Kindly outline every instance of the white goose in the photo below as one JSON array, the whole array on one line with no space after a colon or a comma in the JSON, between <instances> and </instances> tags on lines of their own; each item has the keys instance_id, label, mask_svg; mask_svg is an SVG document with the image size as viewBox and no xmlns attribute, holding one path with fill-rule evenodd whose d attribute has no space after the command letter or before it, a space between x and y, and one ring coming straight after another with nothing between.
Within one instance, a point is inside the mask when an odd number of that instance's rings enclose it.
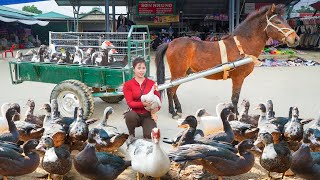
<instances>
[{"instance_id":1,"label":"white goose","mask_svg":"<svg viewBox=\"0 0 320 180\"><path fill-rule=\"evenodd\" d=\"M73 63L76 64L82 64L82 61L84 57L84 53L82 49L81 49L77 46L75 46L75 50L76 49L74 58Z\"/></svg>"},{"instance_id":2,"label":"white goose","mask_svg":"<svg viewBox=\"0 0 320 180\"><path fill-rule=\"evenodd\" d=\"M160 129L156 128L153 128L151 134L152 139L153 143L143 139L137 139L133 137L130 137L127 143L128 147L128 151L131 158L131 165L133 170L137 171L137 178L140 179L140 172L148 176L156 177L159 180L161 176L165 175L170 169L170 161L167 153L163 151L159 144L160 138Z\"/></svg>"},{"instance_id":3,"label":"white goose","mask_svg":"<svg viewBox=\"0 0 320 180\"><path fill-rule=\"evenodd\" d=\"M1 107L2 118L1 116L0 119L0 133L4 132L9 130L9 127L7 119L5 115L7 110L8 110L10 104L8 103L4 103Z\"/></svg>"},{"instance_id":4,"label":"white goose","mask_svg":"<svg viewBox=\"0 0 320 180\"><path fill-rule=\"evenodd\" d=\"M161 107L161 102L160 98L156 95L154 94L155 88L156 85L155 84L147 94L141 96L141 101L144 102L149 102L152 104L149 106L144 108L149 111L153 110L151 114L153 119L156 120L157 120L157 116L156 116L155 112L158 112L160 107Z\"/></svg>"},{"instance_id":5,"label":"white goose","mask_svg":"<svg viewBox=\"0 0 320 180\"><path fill-rule=\"evenodd\" d=\"M217 116L210 115L204 108L198 109L195 116L196 116L199 124L199 128L203 130L205 136L213 134L223 130L223 125L222 120L220 116L222 109L219 109L220 106L225 106L225 104L223 103L219 103L216 107L216 112Z\"/></svg>"}]
</instances>

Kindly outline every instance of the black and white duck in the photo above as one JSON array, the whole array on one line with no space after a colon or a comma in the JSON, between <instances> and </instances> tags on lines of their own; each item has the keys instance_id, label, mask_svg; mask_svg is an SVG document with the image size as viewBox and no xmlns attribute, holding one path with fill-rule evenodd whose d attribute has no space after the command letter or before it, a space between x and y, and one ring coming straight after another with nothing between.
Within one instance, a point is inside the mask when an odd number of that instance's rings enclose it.
<instances>
[{"instance_id":1,"label":"black and white duck","mask_svg":"<svg viewBox=\"0 0 320 180\"><path fill-rule=\"evenodd\" d=\"M177 127L184 128L186 129L179 133L178 133L176 137L174 139L164 138L163 137L163 141L164 143L173 144L171 145L175 147L178 146L185 144L189 144L194 142L194 139L199 138L204 136L204 134L202 130L201 129L197 129L197 126L198 122L195 116L190 115L185 118L180 120L182 122Z\"/></svg>"},{"instance_id":2,"label":"black and white duck","mask_svg":"<svg viewBox=\"0 0 320 180\"><path fill-rule=\"evenodd\" d=\"M292 117L287 123L284 127L284 136L285 140L289 143L290 148L295 151L296 150L300 147L301 143L299 142L302 140L303 136L303 126L300 121L299 116L299 111L297 107L293 107L292 110Z\"/></svg>"},{"instance_id":3,"label":"black and white duck","mask_svg":"<svg viewBox=\"0 0 320 180\"><path fill-rule=\"evenodd\" d=\"M0 141L6 141L14 143L17 143L19 140L19 133L15 124L12 119L19 119L20 115L16 110L15 108L10 108L6 111L6 115L7 122L9 126L9 131L4 132L0 132ZM17 117L19 118L16 118Z\"/></svg>"},{"instance_id":4,"label":"black and white duck","mask_svg":"<svg viewBox=\"0 0 320 180\"><path fill-rule=\"evenodd\" d=\"M277 126L282 133L284 133L284 127L292 117L292 111L293 107L290 107L289 110L288 117L275 117L274 114L274 112L273 115L269 112L271 108L268 109L268 115L267 119L272 123L276 125L277 125ZM274 111L272 110L273 113Z\"/></svg>"},{"instance_id":5,"label":"black and white duck","mask_svg":"<svg viewBox=\"0 0 320 180\"><path fill-rule=\"evenodd\" d=\"M268 119L266 117L266 107L263 103L259 104L257 108L255 108L260 110L260 115L257 128L258 126L259 130L258 135L259 137L259 134L266 133L266 132L272 135L273 139L273 142L276 144L280 141L281 133L277 126L274 124L270 123ZM261 142L259 144L256 140L258 146Z\"/></svg>"},{"instance_id":6,"label":"black and white duck","mask_svg":"<svg viewBox=\"0 0 320 180\"><path fill-rule=\"evenodd\" d=\"M27 122L34 124L35 124L42 127L43 126L43 122L45 117L45 115L34 115L35 106L35 102L32 100L28 100L26 104L27 107L28 105L28 109L27 109L25 117L26 117L24 121Z\"/></svg>"},{"instance_id":7,"label":"black and white duck","mask_svg":"<svg viewBox=\"0 0 320 180\"><path fill-rule=\"evenodd\" d=\"M312 125L308 126L309 127L304 130L303 139L303 141L307 143L310 143L310 148L314 151L320 151L320 117L319 115L318 119L313 122Z\"/></svg>"},{"instance_id":8,"label":"black and white duck","mask_svg":"<svg viewBox=\"0 0 320 180\"><path fill-rule=\"evenodd\" d=\"M253 125L253 126L257 127L258 125L258 121L260 117L260 115L258 114L249 114L250 104L251 103L247 100L243 100L241 104L244 108L243 109L240 113L239 115L240 117L239 116L239 121L242 122Z\"/></svg>"},{"instance_id":9,"label":"black and white duck","mask_svg":"<svg viewBox=\"0 0 320 180\"><path fill-rule=\"evenodd\" d=\"M263 152L260 158L260 165L265 169L268 171L268 177L271 177L269 172L275 172L282 173L282 179L283 179L285 172L290 168L292 161L291 152L289 148L287 143L284 141L280 141L280 143L274 145L273 138L268 132L265 133L260 133L258 139L259 139L263 142L265 146L263 150Z\"/></svg>"},{"instance_id":10,"label":"black and white duck","mask_svg":"<svg viewBox=\"0 0 320 180\"><path fill-rule=\"evenodd\" d=\"M54 143L52 139L50 137L46 137L37 145L36 149L44 152L45 153L43 158L42 159L41 164L44 170L48 172L49 174L47 179L51 179L51 174L55 174L63 176L64 175L70 171L72 167L72 161L70 153L66 146L56 147L54 147Z\"/></svg>"},{"instance_id":11,"label":"black and white duck","mask_svg":"<svg viewBox=\"0 0 320 180\"><path fill-rule=\"evenodd\" d=\"M85 50L83 61L82 65L83 64L88 65L92 65L92 58L91 58L93 53L96 51L92 48L88 48L86 52Z\"/></svg>"},{"instance_id":12,"label":"black and white duck","mask_svg":"<svg viewBox=\"0 0 320 180\"><path fill-rule=\"evenodd\" d=\"M253 144L253 140L248 140L243 141L238 144L238 148L239 154L233 152L228 149L216 146L207 145L201 144L189 144L178 147L177 149L169 153L169 156L172 161L179 162L184 162L191 161L198 165L202 165L204 169L211 173L219 176L219 179L222 179L222 176L234 176L246 173L246 172L250 171L254 164L255 160L254 155L248 150L255 149L259 151L259 149ZM234 148L231 145L230 148Z\"/></svg>"},{"instance_id":13,"label":"black and white duck","mask_svg":"<svg viewBox=\"0 0 320 180\"><path fill-rule=\"evenodd\" d=\"M70 126L68 139L69 139L71 144L77 142L75 141L79 141L83 142L87 140L88 138L88 131L89 133L88 125L85 121L83 117L83 108L79 107L76 110L77 114L77 118Z\"/></svg>"},{"instance_id":14,"label":"black and white duck","mask_svg":"<svg viewBox=\"0 0 320 180\"><path fill-rule=\"evenodd\" d=\"M320 152L310 152L310 149L308 144L302 144L297 151L292 154L292 159L291 170L298 176L308 180L318 180L320 176Z\"/></svg>"},{"instance_id":15,"label":"black and white duck","mask_svg":"<svg viewBox=\"0 0 320 180\"><path fill-rule=\"evenodd\" d=\"M82 64L83 59L84 57L84 53L82 49L77 46L75 46L75 53L74 57L73 64Z\"/></svg>"},{"instance_id":16,"label":"black and white duck","mask_svg":"<svg viewBox=\"0 0 320 180\"><path fill-rule=\"evenodd\" d=\"M221 147L228 149L233 152L237 152L237 149L236 149L229 143L216 140L214 139L231 139L228 137L224 137L227 136L227 133L219 132L221 133L205 136L204 135L198 132L198 136L196 133L195 126L198 120L194 117L196 116L189 115L191 116L187 116L180 126L184 127L188 127L188 128L177 136L175 140L165 139L163 142L174 145L173 146L173 147L177 147L182 145L191 144L203 144ZM217 136L220 135L222 136Z\"/></svg>"},{"instance_id":17,"label":"black and white duck","mask_svg":"<svg viewBox=\"0 0 320 180\"><path fill-rule=\"evenodd\" d=\"M127 149L131 159L132 169L138 172L138 180L141 172L142 173L148 176L159 178L164 175L170 170L170 162L169 158L167 154L161 147L159 143L160 141L160 129L154 127L151 132L152 142L142 139L137 139L131 136L129 136L127 143L129 149Z\"/></svg>"},{"instance_id":18,"label":"black and white duck","mask_svg":"<svg viewBox=\"0 0 320 180\"><path fill-rule=\"evenodd\" d=\"M234 141L234 134L232 129L229 123L228 119L229 117L233 117L236 115L231 111L235 108L231 107L224 107L219 115L222 121L223 125L223 131L216 133L211 134L197 139L199 140L203 139L219 141L224 142L230 143Z\"/></svg>"},{"instance_id":19,"label":"black and white duck","mask_svg":"<svg viewBox=\"0 0 320 180\"><path fill-rule=\"evenodd\" d=\"M116 127L108 125L107 124L109 117L113 112L113 108L109 106L110 107L106 107L103 113L103 116L101 120L101 123L96 126L95 128L99 130L100 137L99 135L100 140L96 140L96 147L97 151L110 152L112 152L118 150L124 143L128 138L129 135L124 133L119 132L119 131Z\"/></svg>"},{"instance_id":20,"label":"black and white duck","mask_svg":"<svg viewBox=\"0 0 320 180\"><path fill-rule=\"evenodd\" d=\"M51 105L47 104L43 105L47 107L51 106L50 107L52 108L44 108L46 109L46 115L43 122L43 128L45 129L43 134L42 139L46 137L50 137L53 139L55 148L56 147L60 147L64 143L67 136L67 132L64 130L63 126L55 122L56 117L54 113L55 112L51 112L52 109L54 109L55 104L56 104L55 100L51 100Z\"/></svg>"},{"instance_id":21,"label":"black and white duck","mask_svg":"<svg viewBox=\"0 0 320 180\"><path fill-rule=\"evenodd\" d=\"M229 121L229 123L233 131L234 135L234 140L240 142L246 139L254 139L256 138L259 131L259 128L257 128L253 125L238 121Z\"/></svg>"},{"instance_id":22,"label":"black and white duck","mask_svg":"<svg viewBox=\"0 0 320 180\"><path fill-rule=\"evenodd\" d=\"M40 161L40 157L38 153L37 153L35 149L38 144L38 140L28 140L23 146L23 154L17 151L17 147L12 146L14 147L10 148L9 146L0 146L0 174L3 175L5 180L7 179L7 176L19 176L31 173L36 170L38 166Z\"/></svg>"},{"instance_id":23,"label":"black and white duck","mask_svg":"<svg viewBox=\"0 0 320 180\"><path fill-rule=\"evenodd\" d=\"M84 149L76 155L73 162L75 168L81 175L93 180L110 179L110 180L115 179L128 167L131 165L131 161L126 161L119 157L115 155L109 153L103 152L96 152L95 148L96 138L95 136L99 136L99 130L94 128L89 131L88 137L88 142Z\"/></svg>"}]
</instances>

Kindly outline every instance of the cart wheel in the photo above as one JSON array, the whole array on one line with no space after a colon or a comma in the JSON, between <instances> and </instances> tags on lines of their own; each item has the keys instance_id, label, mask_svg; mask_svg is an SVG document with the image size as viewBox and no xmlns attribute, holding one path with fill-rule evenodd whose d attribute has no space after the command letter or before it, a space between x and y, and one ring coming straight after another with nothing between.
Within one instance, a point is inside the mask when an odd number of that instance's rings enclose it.
<instances>
[{"instance_id":1,"label":"cart wheel","mask_svg":"<svg viewBox=\"0 0 320 180\"><path fill-rule=\"evenodd\" d=\"M113 104L117 103L123 100L124 98L124 96L122 95L118 96L114 96L104 97L100 97L102 100L108 103Z\"/></svg>"},{"instance_id":2,"label":"cart wheel","mask_svg":"<svg viewBox=\"0 0 320 180\"><path fill-rule=\"evenodd\" d=\"M77 80L66 80L55 86L51 93L50 100L50 101L53 99L57 99L57 101L61 115L65 117L73 117L74 115L74 111L75 107L77 107L81 106L84 110L84 118L87 119L91 117L93 113L94 109L94 102L92 94L88 86L81 82Z\"/></svg>"}]
</instances>

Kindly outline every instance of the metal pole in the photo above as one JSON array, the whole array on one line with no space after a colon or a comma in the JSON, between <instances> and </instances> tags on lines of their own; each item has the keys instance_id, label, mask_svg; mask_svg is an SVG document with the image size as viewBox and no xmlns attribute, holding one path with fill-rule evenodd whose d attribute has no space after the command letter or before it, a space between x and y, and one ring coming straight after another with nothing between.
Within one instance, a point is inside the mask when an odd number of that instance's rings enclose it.
<instances>
[{"instance_id":1,"label":"metal pole","mask_svg":"<svg viewBox=\"0 0 320 180\"><path fill-rule=\"evenodd\" d=\"M180 84L194 80L200 78L208 76L214 74L224 71L224 66L226 66L232 69L239 66L247 64L252 62L253 60L252 58L248 57L234 62L230 62L225 64L214 67L211 69L206 70L201 72L190 74L189 76L179 79L163 84L162 84L158 86L158 90L162 90L173 87ZM95 97L110 96L116 96L123 95L123 92L113 92L109 93L93 93L94 98Z\"/></svg>"},{"instance_id":2,"label":"metal pole","mask_svg":"<svg viewBox=\"0 0 320 180\"><path fill-rule=\"evenodd\" d=\"M240 0L236 0L236 28L239 24L240 20Z\"/></svg>"},{"instance_id":3,"label":"metal pole","mask_svg":"<svg viewBox=\"0 0 320 180\"><path fill-rule=\"evenodd\" d=\"M105 28L106 32L109 32L110 31L109 24L109 0L105 0L105 23L106 27Z\"/></svg>"},{"instance_id":4,"label":"metal pole","mask_svg":"<svg viewBox=\"0 0 320 180\"><path fill-rule=\"evenodd\" d=\"M74 5L73 7L74 21L73 27L73 31L76 32L76 10Z\"/></svg>"},{"instance_id":5,"label":"metal pole","mask_svg":"<svg viewBox=\"0 0 320 180\"><path fill-rule=\"evenodd\" d=\"M235 5L235 0L231 0L231 11L230 9L231 13L231 31L229 32L233 32L234 30L234 17L235 11L234 13L235 7L234 9Z\"/></svg>"},{"instance_id":6,"label":"metal pole","mask_svg":"<svg viewBox=\"0 0 320 180\"><path fill-rule=\"evenodd\" d=\"M230 62L224 65L219 66L211 69L210 70L206 70L202 72L190 74L190 75L186 77L181 79L175 80L171 82L159 85L158 89L161 90L162 90L187 82L200 78L208 76L214 74L224 71L224 67L222 66L226 66L232 69L239 66L250 63L254 60L253 59L249 57L250 58L244 58L244 59L233 62Z\"/></svg>"},{"instance_id":7,"label":"metal pole","mask_svg":"<svg viewBox=\"0 0 320 180\"><path fill-rule=\"evenodd\" d=\"M115 13L115 0L112 0L112 11L113 15L112 13L113 17L113 32L116 32L116 20L115 16L116 18Z\"/></svg>"},{"instance_id":8,"label":"metal pole","mask_svg":"<svg viewBox=\"0 0 320 180\"><path fill-rule=\"evenodd\" d=\"M77 23L76 32L79 32L79 14L80 6L77 6Z\"/></svg>"}]
</instances>

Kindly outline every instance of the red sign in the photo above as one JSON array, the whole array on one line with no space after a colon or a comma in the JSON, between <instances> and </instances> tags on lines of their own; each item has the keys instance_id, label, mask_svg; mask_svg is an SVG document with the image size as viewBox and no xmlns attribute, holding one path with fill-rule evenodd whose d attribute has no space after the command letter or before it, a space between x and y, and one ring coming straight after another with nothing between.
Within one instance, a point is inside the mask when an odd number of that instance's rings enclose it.
<instances>
[{"instance_id":1,"label":"red sign","mask_svg":"<svg viewBox=\"0 0 320 180\"><path fill-rule=\"evenodd\" d=\"M141 15L153 15L170 14L174 14L174 2L162 1L139 1L138 4L138 14Z\"/></svg>"}]
</instances>

